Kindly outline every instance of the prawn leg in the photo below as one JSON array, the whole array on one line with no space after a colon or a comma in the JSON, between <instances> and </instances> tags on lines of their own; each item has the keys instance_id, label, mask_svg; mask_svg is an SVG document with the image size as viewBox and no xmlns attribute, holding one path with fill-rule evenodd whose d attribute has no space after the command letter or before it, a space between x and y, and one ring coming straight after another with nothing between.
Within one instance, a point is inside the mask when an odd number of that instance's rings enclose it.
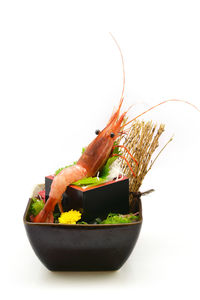
<instances>
[{"instance_id":1,"label":"prawn leg","mask_svg":"<svg viewBox=\"0 0 200 300\"><path fill-rule=\"evenodd\" d=\"M118 154L112 154L112 156L117 156L125 160L128 166L134 177L136 177L136 175L133 170L128 161L126 158L126 157L123 156Z\"/></svg>"},{"instance_id":2,"label":"prawn leg","mask_svg":"<svg viewBox=\"0 0 200 300\"><path fill-rule=\"evenodd\" d=\"M62 212L63 214L63 209L61 201L60 203L59 201L58 206L61 214Z\"/></svg>"},{"instance_id":3,"label":"prawn leg","mask_svg":"<svg viewBox=\"0 0 200 300\"><path fill-rule=\"evenodd\" d=\"M135 159L127 148L128 147L126 147L123 145L115 145L114 144L113 149L117 147L119 147L124 148L131 157L136 164L138 165L138 161Z\"/></svg>"}]
</instances>

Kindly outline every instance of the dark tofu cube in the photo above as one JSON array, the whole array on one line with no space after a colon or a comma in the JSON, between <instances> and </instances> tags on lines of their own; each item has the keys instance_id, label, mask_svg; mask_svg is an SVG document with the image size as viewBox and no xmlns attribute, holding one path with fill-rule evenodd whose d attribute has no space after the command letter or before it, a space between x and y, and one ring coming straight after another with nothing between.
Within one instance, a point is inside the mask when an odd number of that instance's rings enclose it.
<instances>
[{"instance_id":1,"label":"dark tofu cube","mask_svg":"<svg viewBox=\"0 0 200 300\"><path fill-rule=\"evenodd\" d=\"M96 218L105 219L109 213L118 213L125 214L129 213L129 179L124 176L122 179L116 180L97 186L90 187L85 189L74 185L70 185L67 189L63 195L62 203L64 211L68 211L72 209L79 210L82 214L82 221L90 222L95 220ZM45 177L45 196L46 200L48 199L53 176Z\"/></svg>"}]
</instances>

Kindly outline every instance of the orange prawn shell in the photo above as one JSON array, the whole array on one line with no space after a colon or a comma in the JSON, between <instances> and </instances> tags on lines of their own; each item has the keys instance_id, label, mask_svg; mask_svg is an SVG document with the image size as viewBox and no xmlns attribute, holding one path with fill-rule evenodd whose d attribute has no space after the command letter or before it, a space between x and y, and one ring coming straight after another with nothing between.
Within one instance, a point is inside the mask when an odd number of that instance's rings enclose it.
<instances>
[{"instance_id":1,"label":"orange prawn shell","mask_svg":"<svg viewBox=\"0 0 200 300\"><path fill-rule=\"evenodd\" d=\"M120 110L122 103L123 99L121 99L120 104L116 112L113 113L107 125L99 134L88 146L80 158L77 163L77 165L80 165L87 170L87 177L94 176L96 175L98 171L102 168L111 154L114 145L114 141L116 140L119 135L120 129L126 113L124 113L119 117ZM111 133L114 134L114 137L111 137Z\"/></svg>"},{"instance_id":2,"label":"orange prawn shell","mask_svg":"<svg viewBox=\"0 0 200 300\"><path fill-rule=\"evenodd\" d=\"M77 164L82 166L83 167L87 170L87 177L94 176L95 176L97 172L101 169L107 160L110 155L111 154L114 141L113 140L110 136L106 136L105 134L99 134L88 146L78 161Z\"/></svg>"}]
</instances>

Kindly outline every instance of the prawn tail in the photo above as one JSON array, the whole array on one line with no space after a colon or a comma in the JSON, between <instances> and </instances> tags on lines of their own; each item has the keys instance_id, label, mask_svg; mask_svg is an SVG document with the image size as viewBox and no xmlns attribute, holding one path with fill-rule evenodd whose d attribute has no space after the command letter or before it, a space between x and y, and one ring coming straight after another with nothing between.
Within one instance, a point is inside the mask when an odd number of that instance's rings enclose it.
<instances>
[{"instance_id":1,"label":"prawn tail","mask_svg":"<svg viewBox=\"0 0 200 300\"><path fill-rule=\"evenodd\" d=\"M46 202L44 207L34 219L33 222L38 223L52 223L54 222L54 218L53 213L55 206L58 203L60 206L61 202L62 201L58 202L57 199L54 199L50 196Z\"/></svg>"},{"instance_id":2,"label":"prawn tail","mask_svg":"<svg viewBox=\"0 0 200 300\"><path fill-rule=\"evenodd\" d=\"M39 213L33 220L34 223L52 223L54 222L54 218L53 214L56 203L57 205L58 203L60 211L63 212L61 203L63 194L66 190L69 185L85 177L87 177L87 172L85 168L84 168L80 165L77 164L70 167L64 169L56 176L54 178L52 183L50 192L49 197L45 204L43 208Z\"/></svg>"},{"instance_id":3,"label":"prawn tail","mask_svg":"<svg viewBox=\"0 0 200 300\"><path fill-rule=\"evenodd\" d=\"M42 209L40 212L33 220L34 223L52 223L54 222L54 218L53 211L49 211L46 209Z\"/></svg>"}]
</instances>

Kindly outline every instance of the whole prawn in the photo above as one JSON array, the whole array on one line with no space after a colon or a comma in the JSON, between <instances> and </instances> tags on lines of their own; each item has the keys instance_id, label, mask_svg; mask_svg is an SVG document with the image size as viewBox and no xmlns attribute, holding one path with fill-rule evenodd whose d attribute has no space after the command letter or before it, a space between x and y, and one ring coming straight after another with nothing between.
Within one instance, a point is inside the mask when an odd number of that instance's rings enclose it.
<instances>
[{"instance_id":1,"label":"whole prawn","mask_svg":"<svg viewBox=\"0 0 200 300\"><path fill-rule=\"evenodd\" d=\"M122 145L114 145L114 143L119 136L124 133L124 127L129 124L142 115L153 109L158 106L167 102L174 101L183 102L193 106L193 107L199 111L199 109L191 103L187 101L174 99L167 100L160 103L150 108L134 118L128 122L124 122L127 111L123 112L120 116L121 105L122 107L124 96L125 78L124 63L123 56L120 48L116 40L111 33L111 35L117 46L120 52L122 62L123 72L123 87L121 96L120 101L118 107L112 114L105 128L101 131L97 130L96 132L97 136L88 146L75 165L64 169L56 176L54 178L52 183L50 192L48 200L46 202L44 208L40 212L34 219L33 222L53 223L54 219L53 214L54 208L57 203L61 212L63 212L61 203L63 194L68 186L72 183L76 181L80 180L86 177L95 176L97 173L103 166L111 155L117 155L112 153L114 147L124 147L137 165L138 163L135 159L126 148ZM119 156L124 159L125 159L133 175L135 175L131 167L125 157Z\"/></svg>"},{"instance_id":2,"label":"whole prawn","mask_svg":"<svg viewBox=\"0 0 200 300\"><path fill-rule=\"evenodd\" d=\"M34 222L53 222L53 213L55 205L58 203L61 211L62 211L61 205L62 195L70 184L85 177L95 176L97 173L105 163L111 154L114 144L114 142L119 135L120 129L125 116L126 112L119 116L121 106L123 101L122 97L118 109L113 113L106 127L102 131L98 133L97 137L89 144L84 152L76 164L70 167L63 169L58 175L54 177L51 187L49 198L46 203L44 207L40 212L34 219Z\"/></svg>"}]
</instances>

